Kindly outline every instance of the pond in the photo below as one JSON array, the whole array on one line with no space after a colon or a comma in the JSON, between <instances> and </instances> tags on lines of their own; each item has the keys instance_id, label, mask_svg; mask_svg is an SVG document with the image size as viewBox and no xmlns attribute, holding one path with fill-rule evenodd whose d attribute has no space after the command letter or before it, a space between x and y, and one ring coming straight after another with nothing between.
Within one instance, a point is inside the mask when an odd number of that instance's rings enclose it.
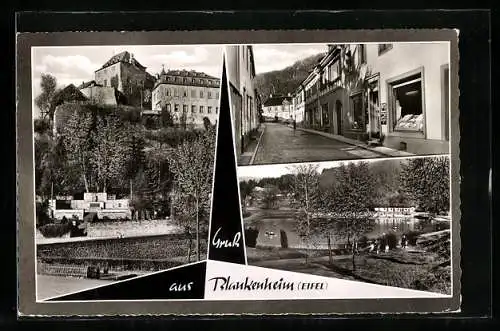
<instances>
[{"instance_id":1,"label":"pond","mask_svg":"<svg viewBox=\"0 0 500 331\"><path fill-rule=\"evenodd\" d=\"M292 218L263 218L252 222L252 227L258 231L256 242L257 247L275 247L306 248L306 243L298 233L296 220ZM364 234L370 239L376 238L388 233L395 233L399 239L402 234L412 231L416 231L426 233L443 230L449 228L449 222L439 222L409 217L380 217L375 220L372 230ZM325 232L318 231L317 233L311 236L310 242L314 243L308 247L319 249L327 249L328 245ZM333 246L342 246L347 240L332 231L331 235Z\"/></svg>"}]
</instances>

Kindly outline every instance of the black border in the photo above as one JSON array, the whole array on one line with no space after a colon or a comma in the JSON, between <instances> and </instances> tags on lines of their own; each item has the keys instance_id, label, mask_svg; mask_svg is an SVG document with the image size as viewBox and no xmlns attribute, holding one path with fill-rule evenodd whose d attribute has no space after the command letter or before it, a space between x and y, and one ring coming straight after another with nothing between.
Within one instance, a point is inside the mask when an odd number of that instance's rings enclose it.
<instances>
[{"instance_id":1,"label":"black border","mask_svg":"<svg viewBox=\"0 0 500 331\"><path fill-rule=\"evenodd\" d=\"M462 313L454 315L469 318L457 320L453 326L471 327L471 318L482 318L475 327L486 326L488 316L492 314L491 302L492 286L491 253L492 225L490 217L490 205L487 187L491 158L491 126L490 61L490 33L490 11L415 11L393 12L369 11L330 13L324 12L210 13L149 13L143 14L127 13L85 14L70 15L66 14L31 13L18 17L18 31L57 31L154 30L251 29L324 29L411 28L456 28L460 30L459 40L460 60L461 157L462 187L462 263L462 290L463 296ZM1 199L2 206L5 202L13 207L3 216L9 220L15 220L15 199L12 193ZM0 292L15 300L16 292L15 282L4 281ZM10 131L14 126L14 112L3 111L3 123L10 125ZM442 325L443 318L434 318L419 322L428 326ZM15 152L15 135L11 135L2 141ZM15 237L3 235L7 238L2 246L15 247ZM298 328L306 326L297 320L288 318L287 324ZM392 317L387 320L398 325L405 322L404 317ZM6 308L11 313L15 313L15 302L8 301ZM320 324L326 319L318 319L314 323L310 319L308 327ZM112 318L114 326L125 327L124 323ZM143 327L160 319L149 317ZM12 60L6 71L14 76ZM16 229L13 221L4 231ZM371 327L383 325L370 320ZM9 35L10 46L16 37ZM15 97L13 92L11 105L15 106ZM15 162L15 155L11 156L10 165ZM15 187L14 177L8 182ZM54 326L66 326L57 322ZM15 45L10 54L14 55ZM12 75L9 82L14 83ZM196 22L195 28L191 22ZM10 256L15 256L14 250Z\"/></svg>"}]
</instances>

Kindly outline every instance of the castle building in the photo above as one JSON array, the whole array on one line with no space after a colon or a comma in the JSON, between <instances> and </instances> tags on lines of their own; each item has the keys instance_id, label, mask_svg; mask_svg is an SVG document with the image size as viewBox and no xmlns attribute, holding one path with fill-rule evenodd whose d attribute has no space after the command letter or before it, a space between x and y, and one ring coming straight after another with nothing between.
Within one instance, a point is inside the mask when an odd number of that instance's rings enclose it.
<instances>
[{"instance_id":1,"label":"castle building","mask_svg":"<svg viewBox=\"0 0 500 331\"><path fill-rule=\"evenodd\" d=\"M139 106L144 102L144 95L154 87L155 78L146 71L146 67L142 65L135 59L133 54L129 53L127 50L113 56L100 68L95 71L95 83L104 87L112 87L126 96L129 104Z\"/></svg>"},{"instance_id":2,"label":"castle building","mask_svg":"<svg viewBox=\"0 0 500 331\"><path fill-rule=\"evenodd\" d=\"M172 114L173 120L175 124L179 124L184 123L198 127L203 126L204 122L204 118L208 118L212 125L216 123L218 118L219 108L220 79L208 75L202 72L198 72L193 70L169 70L166 72L163 68L152 90L152 111L159 114L164 109Z\"/></svg>"}]
</instances>

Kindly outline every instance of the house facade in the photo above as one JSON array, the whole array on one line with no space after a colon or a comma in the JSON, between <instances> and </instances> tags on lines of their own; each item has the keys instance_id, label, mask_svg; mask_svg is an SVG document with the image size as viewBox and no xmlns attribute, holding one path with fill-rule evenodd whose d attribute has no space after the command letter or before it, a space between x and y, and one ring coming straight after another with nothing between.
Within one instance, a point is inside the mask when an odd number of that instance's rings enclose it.
<instances>
[{"instance_id":1,"label":"house facade","mask_svg":"<svg viewBox=\"0 0 500 331\"><path fill-rule=\"evenodd\" d=\"M263 107L263 115L267 120L271 120L276 118L283 121L293 120L294 115L293 108L293 100L290 94L287 96L282 96L270 95L268 99L264 102Z\"/></svg>"},{"instance_id":2,"label":"house facade","mask_svg":"<svg viewBox=\"0 0 500 331\"><path fill-rule=\"evenodd\" d=\"M201 72L182 70L170 70L167 72L163 69L158 78L152 91L152 112L159 114L163 108L172 114L172 117L175 124L185 123L194 125L198 127L203 125L204 118L208 118L212 124L217 123L219 110L220 79L213 77Z\"/></svg>"},{"instance_id":3,"label":"house facade","mask_svg":"<svg viewBox=\"0 0 500 331\"><path fill-rule=\"evenodd\" d=\"M253 50L252 46L246 45L240 45L238 46L226 46L225 50L228 82L230 91L230 100L233 123L237 156L241 154L250 141L252 133L258 128L260 122L259 117L258 101L259 97L255 87L255 68Z\"/></svg>"},{"instance_id":4,"label":"house facade","mask_svg":"<svg viewBox=\"0 0 500 331\"><path fill-rule=\"evenodd\" d=\"M304 127L363 141L381 138L384 146L416 154L447 153L449 149L449 46L445 43L398 43L394 44L363 44L329 45L327 54L294 93L296 113L300 106L300 95L305 94Z\"/></svg>"},{"instance_id":5,"label":"house facade","mask_svg":"<svg viewBox=\"0 0 500 331\"><path fill-rule=\"evenodd\" d=\"M298 125L303 125L303 124L305 117L305 93L304 89L302 85L300 85L294 92L292 98L292 112L295 120Z\"/></svg>"},{"instance_id":6,"label":"house facade","mask_svg":"<svg viewBox=\"0 0 500 331\"><path fill-rule=\"evenodd\" d=\"M378 128L385 136L384 144L388 147L405 150L413 154L449 153L449 135L450 118L449 43L395 43L393 44L367 44L367 61L372 73L367 79L368 86L367 97L370 106L369 110L375 109L370 113L371 125L374 130Z\"/></svg>"}]
</instances>

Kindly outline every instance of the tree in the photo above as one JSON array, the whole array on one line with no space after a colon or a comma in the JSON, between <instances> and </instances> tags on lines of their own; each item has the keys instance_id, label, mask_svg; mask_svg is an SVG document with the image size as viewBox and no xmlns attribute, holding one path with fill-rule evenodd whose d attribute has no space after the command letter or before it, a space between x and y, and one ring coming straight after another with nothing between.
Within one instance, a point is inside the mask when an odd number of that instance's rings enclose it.
<instances>
[{"instance_id":1,"label":"tree","mask_svg":"<svg viewBox=\"0 0 500 331\"><path fill-rule=\"evenodd\" d=\"M78 172L83 180L86 192L89 192L90 186L89 176L91 176L91 172L92 144L91 140L92 132L93 118L90 112L84 110L80 111L73 111L62 131L62 135L64 146L64 150L66 151L70 167L74 167Z\"/></svg>"},{"instance_id":2,"label":"tree","mask_svg":"<svg viewBox=\"0 0 500 331\"><path fill-rule=\"evenodd\" d=\"M253 191L256 186L256 182L252 180L248 181L241 181L240 184L240 196L242 201L241 201L243 208L244 209L245 209L247 200L253 193Z\"/></svg>"},{"instance_id":3,"label":"tree","mask_svg":"<svg viewBox=\"0 0 500 331\"><path fill-rule=\"evenodd\" d=\"M306 262L307 264L309 252L308 251L312 240L311 225L311 219L316 207L317 207L319 186L319 178L318 165L314 164L302 164L292 168L292 172L294 175L294 180L290 187L290 192L292 195L292 205L298 209L296 216L298 232L306 241L307 248L305 256Z\"/></svg>"},{"instance_id":4,"label":"tree","mask_svg":"<svg viewBox=\"0 0 500 331\"><path fill-rule=\"evenodd\" d=\"M275 208L278 201L278 197L279 191L276 186L270 185L268 185L263 192L262 200L265 209L271 209Z\"/></svg>"},{"instance_id":5,"label":"tree","mask_svg":"<svg viewBox=\"0 0 500 331\"><path fill-rule=\"evenodd\" d=\"M437 214L441 212L448 212L450 208L450 199L449 158L445 156L440 157L408 159L403 165L400 180L405 193L415 200L420 208L430 213Z\"/></svg>"},{"instance_id":6,"label":"tree","mask_svg":"<svg viewBox=\"0 0 500 331\"><path fill-rule=\"evenodd\" d=\"M106 192L110 184L122 178L126 173L126 168L127 158L130 154L130 149L128 145L124 143L128 138L123 126L116 115L112 114L105 116L99 116L97 119L96 128L92 132L94 145L91 151L91 163L96 175L96 185L97 191Z\"/></svg>"},{"instance_id":7,"label":"tree","mask_svg":"<svg viewBox=\"0 0 500 331\"><path fill-rule=\"evenodd\" d=\"M204 132L192 140L186 140L175 148L171 154L169 160L170 167L173 174L175 190L174 192L176 201L183 201L184 207L187 211L178 220L190 236L194 231L196 235L197 259L200 260L200 232L202 219L206 219L206 215L210 207L210 197L211 193L214 162L215 142L215 130L210 130Z\"/></svg>"},{"instance_id":8,"label":"tree","mask_svg":"<svg viewBox=\"0 0 500 331\"><path fill-rule=\"evenodd\" d=\"M173 116L171 111L167 109L166 105L163 105L163 106L160 112L160 119L161 123L164 128L172 127L174 125L174 121Z\"/></svg>"},{"instance_id":9,"label":"tree","mask_svg":"<svg viewBox=\"0 0 500 331\"><path fill-rule=\"evenodd\" d=\"M56 93L57 82L55 77L49 74L42 74L41 79L40 86L42 91L40 95L35 98L35 105L40 109L41 113L43 119L50 115L51 118L52 104L53 98Z\"/></svg>"},{"instance_id":10,"label":"tree","mask_svg":"<svg viewBox=\"0 0 500 331\"><path fill-rule=\"evenodd\" d=\"M369 214L372 207L375 193L375 189L374 178L370 171L369 164L365 162L356 163L351 162L346 166L343 164L336 169L338 175L335 183L326 190L322 200L322 209L334 213L334 217L330 219L330 226L337 230L339 235L347 239L347 245L352 247L352 265L354 271L356 267L355 262L355 257L357 253L356 245L361 236L369 231L373 228L374 223Z\"/></svg>"}]
</instances>

